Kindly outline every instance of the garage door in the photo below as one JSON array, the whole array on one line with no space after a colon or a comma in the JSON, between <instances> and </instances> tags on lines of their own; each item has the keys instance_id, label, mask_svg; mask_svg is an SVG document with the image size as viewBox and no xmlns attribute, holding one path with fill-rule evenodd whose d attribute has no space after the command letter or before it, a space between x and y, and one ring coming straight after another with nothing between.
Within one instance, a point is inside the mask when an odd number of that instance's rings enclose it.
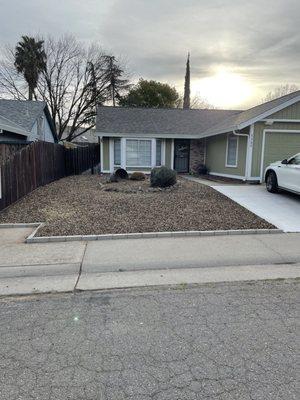
<instances>
[{"instance_id":1,"label":"garage door","mask_svg":"<svg viewBox=\"0 0 300 400\"><path fill-rule=\"evenodd\" d=\"M300 153L300 132L291 133L289 132L265 132L265 144L263 162L263 167L262 171L266 170L265 169L270 163L288 158L297 153Z\"/></svg>"}]
</instances>

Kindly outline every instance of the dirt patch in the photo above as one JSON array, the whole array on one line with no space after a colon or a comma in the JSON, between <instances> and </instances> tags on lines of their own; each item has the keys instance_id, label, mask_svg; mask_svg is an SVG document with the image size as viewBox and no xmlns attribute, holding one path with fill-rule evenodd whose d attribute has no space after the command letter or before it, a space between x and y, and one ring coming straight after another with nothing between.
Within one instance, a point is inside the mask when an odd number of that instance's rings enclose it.
<instances>
[{"instance_id":1,"label":"dirt patch","mask_svg":"<svg viewBox=\"0 0 300 400\"><path fill-rule=\"evenodd\" d=\"M19 201L0 213L0 223L11 222L46 222L45 226L39 230L39 236L123 233L166 231L240 229L274 228L273 226L210 187L181 179L174 189L149 191L149 180L143 181L128 181L106 184L106 178L98 176L80 176L68 177L39 188ZM112 190L106 191L109 186Z\"/></svg>"}]
</instances>

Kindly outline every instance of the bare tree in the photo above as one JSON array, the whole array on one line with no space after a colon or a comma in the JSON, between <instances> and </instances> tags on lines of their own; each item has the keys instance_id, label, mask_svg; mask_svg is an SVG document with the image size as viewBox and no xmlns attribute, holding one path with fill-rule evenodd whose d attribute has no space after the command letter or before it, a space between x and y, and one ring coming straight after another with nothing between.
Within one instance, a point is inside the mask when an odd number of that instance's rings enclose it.
<instances>
[{"instance_id":1,"label":"bare tree","mask_svg":"<svg viewBox=\"0 0 300 400\"><path fill-rule=\"evenodd\" d=\"M277 87L272 91L268 92L268 94L262 100L262 102L267 102L283 96L299 90L299 88L297 85L293 84L284 84L286 85L281 85Z\"/></svg>"},{"instance_id":2,"label":"bare tree","mask_svg":"<svg viewBox=\"0 0 300 400\"><path fill-rule=\"evenodd\" d=\"M204 98L198 95L194 95L190 100L190 109L216 109L216 107L211 104ZM183 108L184 97L185 96L181 95L176 103L176 108Z\"/></svg>"},{"instance_id":3,"label":"bare tree","mask_svg":"<svg viewBox=\"0 0 300 400\"><path fill-rule=\"evenodd\" d=\"M1 47L0 72L0 93L3 97L16 99L19 100L27 100L27 88L28 86L23 76L19 74L17 70L14 65L15 57L14 53L15 49L8 46Z\"/></svg>"},{"instance_id":4,"label":"bare tree","mask_svg":"<svg viewBox=\"0 0 300 400\"><path fill-rule=\"evenodd\" d=\"M111 100L111 86L109 70L110 66L110 57L97 45L91 45L88 49L72 36L64 36L56 40L50 37L45 42L45 50L47 57L47 66L39 79L36 92L36 99L46 101L57 129L58 138L70 141L83 134L95 126L96 110L97 105ZM20 81L20 76L16 77L12 63L12 51L7 48L4 61L0 65L0 90L4 95L18 99L25 99L24 82Z\"/></svg>"},{"instance_id":5,"label":"bare tree","mask_svg":"<svg viewBox=\"0 0 300 400\"><path fill-rule=\"evenodd\" d=\"M190 107L193 109L216 109L216 107L209 103L206 99L199 96L200 95L196 95L192 97Z\"/></svg>"}]
</instances>

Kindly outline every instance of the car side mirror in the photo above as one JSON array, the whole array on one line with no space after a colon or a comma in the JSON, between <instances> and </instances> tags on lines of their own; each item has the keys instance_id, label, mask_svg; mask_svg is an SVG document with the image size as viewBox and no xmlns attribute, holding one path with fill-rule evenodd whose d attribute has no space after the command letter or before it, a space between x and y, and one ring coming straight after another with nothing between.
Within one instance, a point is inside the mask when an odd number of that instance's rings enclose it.
<instances>
[{"instance_id":1,"label":"car side mirror","mask_svg":"<svg viewBox=\"0 0 300 400\"><path fill-rule=\"evenodd\" d=\"M288 164L288 160L287 159L283 159L285 160L282 160L281 164Z\"/></svg>"}]
</instances>

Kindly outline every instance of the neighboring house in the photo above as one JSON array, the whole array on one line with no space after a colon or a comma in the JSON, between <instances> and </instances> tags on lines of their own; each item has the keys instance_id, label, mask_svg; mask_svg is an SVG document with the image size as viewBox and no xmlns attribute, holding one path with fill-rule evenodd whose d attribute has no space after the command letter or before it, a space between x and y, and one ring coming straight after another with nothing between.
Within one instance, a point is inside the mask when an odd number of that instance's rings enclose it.
<instances>
[{"instance_id":1,"label":"neighboring house","mask_svg":"<svg viewBox=\"0 0 300 400\"><path fill-rule=\"evenodd\" d=\"M0 99L0 143L10 144L25 143L39 140L49 142L57 142L57 139L54 125L47 106L45 102L37 101L25 101Z\"/></svg>"},{"instance_id":2,"label":"neighboring house","mask_svg":"<svg viewBox=\"0 0 300 400\"><path fill-rule=\"evenodd\" d=\"M92 128L85 132L85 128L81 128L76 131L74 135L76 136L74 140L72 140L72 142L81 144L86 143L93 143L98 144L99 140L96 134L96 129ZM68 125L63 133L61 140L65 141L68 136L70 131L70 127ZM84 132L84 133L77 136L80 132Z\"/></svg>"},{"instance_id":3,"label":"neighboring house","mask_svg":"<svg viewBox=\"0 0 300 400\"><path fill-rule=\"evenodd\" d=\"M113 172L116 168L121 167L129 171L140 171L149 172L154 166L165 165L183 173L196 172L199 165L204 164L208 167L210 174L219 176L251 181L262 181L265 167L271 162L286 158L300 151L300 90L287 95L244 111L225 110L161 109L111 107L98 106L96 132L100 139L101 147L101 170L105 173Z\"/></svg>"}]
</instances>

